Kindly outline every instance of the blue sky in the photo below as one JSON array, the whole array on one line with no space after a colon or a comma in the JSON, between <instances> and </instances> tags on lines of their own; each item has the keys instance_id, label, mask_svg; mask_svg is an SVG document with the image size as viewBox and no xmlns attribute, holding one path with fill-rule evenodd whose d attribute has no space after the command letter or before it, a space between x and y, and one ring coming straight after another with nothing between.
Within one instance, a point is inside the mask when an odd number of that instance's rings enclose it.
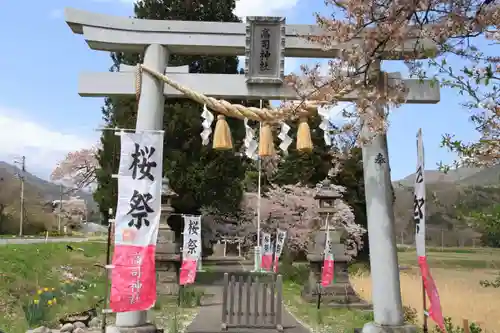
<instances>
[{"instance_id":1,"label":"blue sky","mask_svg":"<svg viewBox=\"0 0 500 333\"><path fill-rule=\"evenodd\" d=\"M77 92L78 73L85 71L107 71L111 63L108 53L90 50L80 35L74 35L64 21L63 10L67 6L112 15L131 16L133 9L132 0L57 0L25 2L9 0L0 0L0 39L4 46L2 54L2 66L0 82L0 142L0 160L10 162L25 154L27 158L27 169L39 176L47 178L58 160L62 159L67 152L91 146L98 141L99 133L94 130L102 125L100 109L104 101L99 98L81 98ZM442 90L441 103L434 105L405 105L391 114L388 137L392 174L392 179L399 179L415 171L416 159L415 135L419 127L423 129L427 169L435 169L438 161L451 162L454 156L439 147L442 133L453 133L465 141L474 140L477 136L468 120L468 113L459 104L460 98L457 91ZM236 15L282 15L287 17L287 23L314 23L313 11L324 11L323 0L239 0ZM386 71L400 71L406 75L405 65L397 62L388 62L383 65ZM286 71L298 72L301 59L287 59Z\"/></svg>"}]
</instances>

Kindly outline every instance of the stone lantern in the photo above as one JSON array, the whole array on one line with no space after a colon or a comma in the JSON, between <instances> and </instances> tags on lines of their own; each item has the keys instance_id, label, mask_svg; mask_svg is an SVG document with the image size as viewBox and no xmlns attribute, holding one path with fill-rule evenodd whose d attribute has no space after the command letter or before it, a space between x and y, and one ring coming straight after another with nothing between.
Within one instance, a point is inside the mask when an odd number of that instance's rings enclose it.
<instances>
[{"instance_id":1,"label":"stone lantern","mask_svg":"<svg viewBox=\"0 0 500 333\"><path fill-rule=\"evenodd\" d=\"M168 224L168 220L174 211L170 201L177 195L170 187L168 178L164 177L162 181L161 214L159 230L158 234L155 259L156 259L157 283L157 293L164 295L176 295L178 292L178 267L180 263L180 254L175 239L175 233Z\"/></svg>"},{"instance_id":2,"label":"stone lantern","mask_svg":"<svg viewBox=\"0 0 500 333\"><path fill-rule=\"evenodd\" d=\"M334 224L330 221L328 229L334 257L334 280L329 286L318 288L321 279L321 275L324 257L324 250L326 239L326 226L325 222L328 217L333 217L336 213L336 200L339 200L342 196L334 187L327 178L316 186L316 193L314 198L317 202L317 211L321 220L321 228L314 235L314 241L307 256L309 263L309 277L308 282L304 287L302 294L303 298L311 302L316 302L320 290L322 303L325 303L331 307L370 308L367 303L360 299L350 284L348 272L348 264L351 258L346 253L344 242L347 233L343 226Z\"/></svg>"}]
</instances>

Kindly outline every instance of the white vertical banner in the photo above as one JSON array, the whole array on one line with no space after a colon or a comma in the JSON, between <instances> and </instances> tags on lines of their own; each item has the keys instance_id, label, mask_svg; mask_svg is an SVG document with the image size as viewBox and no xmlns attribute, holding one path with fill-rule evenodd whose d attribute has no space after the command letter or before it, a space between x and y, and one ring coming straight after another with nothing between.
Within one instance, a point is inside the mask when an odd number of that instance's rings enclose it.
<instances>
[{"instance_id":1,"label":"white vertical banner","mask_svg":"<svg viewBox=\"0 0 500 333\"><path fill-rule=\"evenodd\" d=\"M421 129L418 130L417 137L417 170L415 176L414 201L414 208L415 236L417 258L422 278L424 293L426 293L429 300L429 306L427 310L427 301L425 295L423 298L423 310L440 328L442 332L446 332L440 301L438 290L430 271L426 256L425 222L426 212L425 174L424 148Z\"/></svg>"},{"instance_id":2,"label":"white vertical banner","mask_svg":"<svg viewBox=\"0 0 500 333\"><path fill-rule=\"evenodd\" d=\"M419 129L417 136L417 167L415 176L414 195L414 207L415 237L417 256L420 257L425 257L426 253L425 248L426 247L425 240L425 216L426 212L425 210L426 202L425 183L424 172L425 168L424 153L424 149L422 139L422 133Z\"/></svg>"},{"instance_id":3,"label":"white vertical banner","mask_svg":"<svg viewBox=\"0 0 500 333\"><path fill-rule=\"evenodd\" d=\"M183 243L183 259L198 260L201 256L201 216L195 216L183 215L184 220Z\"/></svg>"},{"instance_id":4,"label":"white vertical banner","mask_svg":"<svg viewBox=\"0 0 500 333\"><path fill-rule=\"evenodd\" d=\"M180 274L180 284L183 285L194 283L198 266L198 262L201 258L202 243L201 242L201 216L184 215L183 249L182 252L182 262Z\"/></svg>"},{"instance_id":5,"label":"white vertical banner","mask_svg":"<svg viewBox=\"0 0 500 333\"><path fill-rule=\"evenodd\" d=\"M118 202L115 220L115 245L128 245L141 246L156 245L161 212L161 191L163 151L163 133L149 132L139 133L121 133L121 151L118 178Z\"/></svg>"},{"instance_id":6,"label":"white vertical banner","mask_svg":"<svg viewBox=\"0 0 500 333\"><path fill-rule=\"evenodd\" d=\"M262 232L262 258L261 265L262 269L269 271L271 269L273 252L271 244L271 235L268 233Z\"/></svg>"},{"instance_id":7,"label":"white vertical banner","mask_svg":"<svg viewBox=\"0 0 500 333\"><path fill-rule=\"evenodd\" d=\"M274 257L273 270L276 274L278 270L278 267L279 259L282 253L286 237L286 232L285 230L277 229L276 238L275 244L276 244L274 251Z\"/></svg>"},{"instance_id":8,"label":"white vertical banner","mask_svg":"<svg viewBox=\"0 0 500 333\"><path fill-rule=\"evenodd\" d=\"M114 236L115 244L113 257L112 284L110 299L110 307L115 312L139 311L148 309L156 303L156 285L155 250L159 226L161 210L161 189L163 150L163 131L149 131L132 133L121 132L121 150L118 177L118 199L115 220Z\"/></svg>"}]
</instances>

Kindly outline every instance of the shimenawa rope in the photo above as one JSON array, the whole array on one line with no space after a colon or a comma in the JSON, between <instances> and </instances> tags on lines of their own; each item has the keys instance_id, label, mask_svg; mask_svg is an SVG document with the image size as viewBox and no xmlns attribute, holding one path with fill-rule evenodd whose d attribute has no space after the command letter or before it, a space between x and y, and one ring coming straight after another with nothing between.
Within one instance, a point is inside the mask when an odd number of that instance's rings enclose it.
<instances>
[{"instance_id":1,"label":"shimenawa rope","mask_svg":"<svg viewBox=\"0 0 500 333\"><path fill-rule=\"evenodd\" d=\"M224 115L236 118L242 119L246 118L257 121L266 122L278 121L286 119L297 114L296 107L292 106L278 109L274 109L250 107L244 106L240 104L232 104L225 100L219 100L199 93L172 80L167 76L139 63L137 67L135 82L136 96L139 99L141 91L142 81L142 72L144 71L169 85L175 89L185 94L188 98L201 104L205 104L212 110ZM306 111L301 113L297 116L303 116L317 111L318 106L331 103L324 101L305 101L299 107ZM333 98L339 98L347 94L353 90L347 87L331 97ZM361 82L360 80L353 85L358 86Z\"/></svg>"}]
</instances>

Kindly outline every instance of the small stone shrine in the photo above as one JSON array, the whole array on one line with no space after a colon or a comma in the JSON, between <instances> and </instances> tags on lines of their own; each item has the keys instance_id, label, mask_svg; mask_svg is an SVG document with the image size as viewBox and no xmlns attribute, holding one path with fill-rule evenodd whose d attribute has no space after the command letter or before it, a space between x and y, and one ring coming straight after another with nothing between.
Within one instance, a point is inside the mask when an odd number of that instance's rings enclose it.
<instances>
[{"instance_id":1,"label":"small stone shrine","mask_svg":"<svg viewBox=\"0 0 500 333\"><path fill-rule=\"evenodd\" d=\"M163 295L177 295L178 291L178 273L180 265L180 252L179 247L175 240L175 233L167 223L168 219L174 211L173 207L171 205L171 199L178 195L170 188L168 178L164 177L162 181L162 193L161 218L158 235L157 242L155 260L156 260L157 282L157 293Z\"/></svg>"},{"instance_id":2,"label":"small stone shrine","mask_svg":"<svg viewBox=\"0 0 500 333\"><path fill-rule=\"evenodd\" d=\"M314 234L314 241L308 252L307 258L310 270L308 282L304 287L302 293L302 297L309 302L316 302L318 298L318 290L321 290L321 302L329 307L368 308L371 306L360 299L350 284L348 272L348 264L351 258L346 253L346 247L343 241L348 234L342 226L329 224L329 231L334 257L334 280L329 286L318 288L321 281L321 275L324 257L325 238L326 230L324 222L328 216L334 216L336 212L336 206L335 201L341 199L341 194L337 192L329 180L325 180L317 185L317 191L314 198L318 204L317 210L321 218L321 228Z\"/></svg>"}]
</instances>

